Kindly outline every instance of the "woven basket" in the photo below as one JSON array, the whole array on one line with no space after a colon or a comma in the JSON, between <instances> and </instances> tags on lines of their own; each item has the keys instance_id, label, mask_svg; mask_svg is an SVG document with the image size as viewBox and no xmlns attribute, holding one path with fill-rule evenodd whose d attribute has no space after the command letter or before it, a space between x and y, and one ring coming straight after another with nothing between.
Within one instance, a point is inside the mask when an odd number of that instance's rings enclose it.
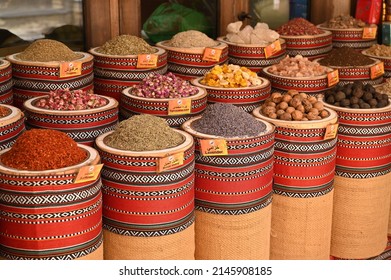
<instances>
[{"instance_id":1,"label":"woven basket","mask_svg":"<svg viewBox=\"0 0 391 280\"><path fill-rule=\"evenodd\" d=\"M177 47L172 47L168 45L168 41L163 41L156 43L156 47L157 46L166 50L168 54L167 62L168 64L168 71L173 73L177 76L187 80L191 80L197 77L201 77L203 76L216 65L226 63L228 60L228 46L224 43L216 41L216 46L213 46L214 49L221 50L221 55L219 61L215 61L203 60L205 49L204 47L183 48Z\"/></svg>"},{"instance_id":2,"label":"woven basket","mask_svg":"<svg viewBox=\"0 0 391 280\"><path fill-rule=\"evenodd\" d=\"M339 80L338 85L345 85L351 83L355 81L361 81L364 85L367 84L376 85L382 83L384 74L378 75L372 78L371 75L371 67L375 66L381 62L380 60L374 58L370 58L373 60L373 64L362 66L329 66L330 68L338 70ZM322 64L322 59L316 59L316 61Z\"/></svg>"},{"instance_id":3,"label":"woven basket","mask_svg":"<svg viewBox=\"0 0 391 280\"><path fill-rule=\"evenodd\" d=\"M77 142L86 145L93 146L96 138L100 135L113 130L118 122L118 103L114 98L100 96L107 100L107 104L101 107L87 110L70 110L66 111L56 110L51 110L38 107L35 104L43 97L37 97L27 100L24 104L26 119L26 125L30 128L36 128L53 129L61 131L65 133Z\"/></svg>"},{"instance_id":4,"label":"woven basket","mask_svg":"<svg viewBox=\"0 0 391 280\"><path fill-rule=\"evenodd\" d=\"M164 118L170 127L179 127L186 121L191 118L202 114L206 108L207 104L207 93L205 89L198 87L198 93L192 96L187 97L191 103L190 113L176 114L169 114L169 103L175 99L169 98L151 98L139 97L132 94L131 93L132 88L127 88L121 93L120 112L121 117L125 119L137 114L149 114ZM178 101L181 99L176 99Z\"/></svg>"},{"instance_id":5,"label":"woven basket","mask_svg":"<svg viewBox=\"0 0 391 280\"><path fill-rule=\"evenodd\" d=\"M13 105L23 110L23 102L34 97L45 95L51 91L68 88L73 90L80 89L87 91L93 88L93 81L94 77L93 68L93 56L84 52L75 52L83 56L79 59L75 60L75 62L81 63L81 74L79 75L67 77L60 77L60 68L61 62L41 62L25 61L18 59L18 53L5 57L12 63L13 89Z\"/></svg>"},{"instance_id":6,"label":"woven basket","mask_svg":"<svg viewBox=\"0 0 391 280\"><path fill-rule=\"evenodd\" d=\"M332 44L334 48L346 47L350 47L355 49L360 50L366 49L377 43L376 37L372 39L367 39L363 38L363 34L364 30L363 28L344 28L346 29L330 28L327 27L323 24L317 25L317 27L323 30L330 31L332 34Z\"/></svg>"},{"instance_id":7,"label":"woven basket","mask_svg":"<svg viewBox=\"0 0 391 280\"><path fill-rule=\"evenodd\" d=\"M107 96L114 98L118 101L120 101L121 92L125 89L139 83L140 82L151 74L165 74L167 71L167 53L164 49L157 47L153 47L156 50L154 54L158 56L156 66L152 68L137 68L138 55L127 55L123 56L115 55L107 55L98 52L99 47L88 50L94 57L94 89L95 93Z\"/></svg>"},{"instance_id":8,"label":"woven basket","mask_svg":"<svg viewBox=\"0 0 391 280\"><path fill-rule=\"evenodd\" d=\"M259 77L262 81L261 85L248 87L234 88L214 87L205 85L199 82L203 79L201 78L192 79L191 83L194 85L205 89L207 93L207 103L226 103L235 105L247 112L251 112L270 96L271 88L270 82L266 79Z\"/></svg>"},{"instance_id":9,"label":"woven basket","mask_svg":"<svg viewBox=\"0 0 391 280\"><path fill-rule=\"evenodd\" d=\"M282 260L287 259L329 259L330 253L331 228L333 201L333 187L337 142L337 138L324 140L327 126L337 123L337 114L329 109L330 116L322 120L306 121L287 121L271 119L262 115L259 107L252 112L256 117L276 125L274 160L274 172L273 193L270 258Z\"/></svg>"},{"instance_id":10,"label":"woven basket","mask_svg":"<svg viewBox=\"0 0 391 280\"><path fill-rule=\"evenodd\" d=\"M176 147L162 150L139 152L114 149L106 145L104 140L111 132L99 136L96 141L96 145L101 155L104 166L102 170L103 195L104 253L104 259L162 260L173 259L194 259L195 242L194 237L194 143L192 137L183 131L175 130L183 135L184 142ZM168 157L178 153L184 153L183 165L177 166L169 170L157 172L159 159Z\"/></svg>"},{"instance_id":11,"label":"woven basket","mask_svg":"<svg viewBox=\"0 0 391 280\"><path fill-rule=\"evenodd\" d=\"M13 102L13 94L12 89L13 85L12 76L12 68L10 62L6 60L0 59L0 104L10 104L10 106Z\"/></svg>"},{"instance_id":12,"label":"woven basket","mask_svg":"<svg viewBox=\"0 0 391 280\"><path fill-rule=\"evenodd\" d=\"M326 74L318 76L312 77L299 77L301 78L280 76L273 74L269 73L270 66L263 68L260 74L262 76L266 79L270 81L273 91L286 92L293 89L304 93L316 95L325 91L330 88L329 84L328 75ZM326 68L328 72L332 72L334 70L330 68Z\"/></svg>"},{"instance_id":13,"label":"woven basket","mask_svg":"<svg viewBox=\"0 0 391 280\"><path fill-rule=\"evenodd\" d=\"M372 109L354 109L338 107L325 103L325 106L334 110L338 113L339 124L338 133L338 148L336 166L332 240L331 247L331 255L339 258L354 259L366 259L380 254L386 247L389 215L391 188L391 123L391 104L384 108Z\"/></svg>"},{"instance_id":14,"label":"woven basket","mask_svg":"<svg viewBox=\"0 0 391 280\"><path fill-rule=\"evenodd\" d=\"M240 44L234 43L227 41L225 37L220 37L216 39L228 45L228 59L229 63L246 67L251 70L255 72L259 72L263 68L271 65L276 64L282 60L286 55L286 44L285 40L280 38L279 41L281 46L281 50L270 56L266 58L265 51L266 45L260 45Z\"/></svg>"},{"instance_id":15,"label":"woven basket","mask_svg":"<svg viewBox=\"0 0 391 280\"><path fill-rule=\"evenodd\" d=\"M82 259L103 259L102 218L102 206L101 183L100 177L94 180L86 182L73 183L81 167L98 164L100 160L98 152L89 146L78 145L87 152L88 158L79 164L65 168L41 171L26 171L9 168L0 163L0 258L24 260L31 259L59 260ZM3 149L0 154L8 151Z\"/></svg>"},{"instance_id":16,"label":"woven basket","mask_svg":"<svg viewBox=\"0 0 391 280\"><path fill-rule=\"evenodd\" d=\"M198 117L185 122L182 127L187 132L193 135L196 140L195 202L196 206L195 238L196 242L195 259L209 260L216 259L222 260L233 259L269 259L271 208L271 191L273 171L273 156L274 130L273 126L265 122L267 130L258 136L249 138L227 138L228 156L203 156L200 151L200 140L217 138L216 136L199 133L192 128L192 122L200 117Z\"/></svg>"},{"instance_id":17,"label":"woven basket","mask_svg":"<svg viewBox=\"0 0 391 280\"><path fill-rule=\"evenodd\" d=\"M24 115L21 110L13 106L9 105L2 104L1 106L8 108L9 113L5 117L0 118L0 151L10 148L16 140L20 134L22 134L25 130L25 119Z\"/></svg>"},{"instance_id":18,"label":"woven basket","mask_svg":"<svg viewBox=\"0 0 391 280\"><path fill-rule=\"evenodd\" d=\"M325 30L323 33L315 35L290 36L283 35L279 36L286 41L286 54L293 57L297 55L301 55L308 58L310 60L312 60L326 56L332 49L333 45L332 44L332 32Z\"/></svg>"}]
</instances>

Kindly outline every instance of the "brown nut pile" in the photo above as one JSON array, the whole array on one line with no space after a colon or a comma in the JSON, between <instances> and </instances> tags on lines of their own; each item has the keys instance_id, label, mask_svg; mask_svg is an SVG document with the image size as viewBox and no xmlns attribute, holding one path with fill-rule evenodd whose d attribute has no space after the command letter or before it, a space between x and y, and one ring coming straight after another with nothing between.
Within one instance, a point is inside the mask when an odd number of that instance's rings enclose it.
<instances>
[{"instance_id":1,"label":"brown nut pile","mask_svg":"<svg viewBox=\"0 0 391 280\"><path fill-rule=\"evenodd\" d=\"M305 121L318 120L326 118L329 116L329 112L324 108L323 102L320 101L314 96L309 95L305 93L301 93L296 90L289 90L287 93L273 92L269 98L265 100L265 101L261 107L261 113L269 118L282 120L289 121Z\"/></svg>"},{"instance_id":2,"label":"brown nut pile","mask_svg":"<svg viewBox=\"0 0 391 280\"><path fill-rule=\"evenodd\" d=\"M337 86L333 88L326 91L324 95L325 102L332 105L341 107L361 109L380 108L387 106L389 103L388 99L388 95L377 92L373 86L369 84L363 85L363 82L356 82L347 84L343 86Z\"/></svg>"}]
</instances>

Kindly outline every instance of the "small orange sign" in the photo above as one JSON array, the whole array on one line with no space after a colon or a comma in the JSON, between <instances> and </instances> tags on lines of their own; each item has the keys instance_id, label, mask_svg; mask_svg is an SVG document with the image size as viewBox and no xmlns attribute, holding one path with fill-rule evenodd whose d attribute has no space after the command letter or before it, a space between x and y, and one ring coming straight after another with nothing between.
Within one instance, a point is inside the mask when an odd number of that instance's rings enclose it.
<instances>
[{"instance_id":1,"label":"small orange sign","mask_svg":"<svg viewBox=\"0 0 391 280\"><path fill-rule=\"evenodd\" d=\"M136 67L139 68L153 68L157 67L158 55L154 54L139 54L137 59L137 63Z\"/></svg>"},{"instance_id":2,"label":"small orange sign","mask_svg":"<svg viewBox=\"0 0 391 280\"><path fill-rule=\"evenodd\" d=\"M329 124L326 128L325 137L324 135L324 140L333 139L337 136L338 128L338 123L334 124Z\"/></svg>"},{"instance_id":3,"label":"small orange sign","mask_svg":"<svg viewBox=\"0 0 391 280\"><path fill-rule=\"evenodd\" d=\"M217 156L228 155L228 150L227 143L225 139L201 139L200 142L202 156Z\"/></svg>"},{"instance_id":4,"label":"small orange sign","mask_svg":"<svg viewBox=\"0 0 391 280\"><path fill-rule=\"evenodd\" d=\"M78 183L96 180L98 177L103 166L103 164L100 164L96 165L84 166L80 168L77 176L74 181L74 183Z\"/></svg>"},{"instance_id":5,"label":"small orange sign","mask_svg":"<svg viewBox=\"0 0 391 280\"><path fill-rule=\"evenodd\" d=\"M376 38L377 28L378 27L364 27L363 30L362 39L374 39Z\"/></svg>"},{"instance_id":6,"label":"small orange sign","mask_svg":"<svg viewBox=\"0 0 391 280\"><path fill-rule=\"evenodd\" d=\"M168 115L177 115L190 114L191 112L191 99L189 98L184 98L180 99L175 99L169 100L168 107Z\"/></svg>"},{"instance_id":7,"label":"small orange sign","mask_svg":"<svg viewBox=\"0 0 391 280\"><path fill-rule=\"evenodd\" d=\"M371 79L374 79L384 74L384 62L381 62L375 65L370 68L370 73Z\"/></svg>"},{"instance_id":8,"label":"small orange sign","mask_svg":"<svg viewBox=\"0 0 391 280\"><path fill-rule=\"evenodd\" d=\"M60 65L60 74L59 72L60 78L66 77L69 77L81 75L82 69L82 62L80 61L74 61L72 62L62 62Z\"/></svg>"},{"instance_id":9,"label":"small orange sign","mask_svg":"<svg viewBox=\"0 0 391 280\"><path fill-rule=\"evenodd\" d=\"M338 83L339 81L339 73L337 69L333 71L328 73L327 75L328 83L328 87L330 87Z\"/></svg>"},{"instance_id":10,"label":"small orange sign","mask_svg":"<svg viewBox=\"0 0 391 280\"><path fill-rule=\"evenodd\" d=\"M281 50L281 45L279 40L277 40L275 41L266 47L264 48L265 58L268 58Z\"/></svg>"},{"instance_id":11,"label":"small orange sign","mask_svg":"<svg viewBox=\"0 0 391 280\"><path fill-rule=\"evenodd\" d=\"M219 62L220 60L221 55L222 51L221 49L207 48L205 48L203 55L203 60L208 61Z\"/></svg>"},{"instance_id":12,"label":"small orange sign","mask_svg":"<svg viewBox=\"0 0 391 280\"><path fill-rule=\"evenodd\" d=\"M158 166L158 170L156 171L161 172L167 170L169 170L179 166L183 165L184 159L184 152L180 152L172 155L166 156L168 157L159 158L157 166Z\"/></svg>"}]
</instances>

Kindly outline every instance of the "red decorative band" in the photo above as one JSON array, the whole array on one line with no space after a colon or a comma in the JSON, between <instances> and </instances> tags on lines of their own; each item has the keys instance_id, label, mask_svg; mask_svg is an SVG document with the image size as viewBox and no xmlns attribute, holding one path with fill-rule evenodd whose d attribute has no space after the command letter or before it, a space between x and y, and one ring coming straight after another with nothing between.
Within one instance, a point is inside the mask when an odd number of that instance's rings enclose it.
<instances>
[{"instance_id":1,"label":"red decorative band","mask_svg":"<svg viewBox=\"0 0 391 280\"><path fill-rule=\"evenodd\" d=\"M214 65L218 64L222 64L226 62L228 58L228 47L224 47L223 49L222 47L222 52L218 62L203 60L203 53L190 53L182 52L178 51L168 50L168 64L176 64L189 67L197 67L195 68L202 67L208 67L213 68Z\"/></svg>"},{"instance_id":2,"label":"red decorative band","mask_svg":"<svg viewBox=\"0 0 391 280\"><path fill-rule=\"evenodd\" d=\"M119 155L100 149L101 160L104 165L102 170L103 194L104 207L103 205L104 228L121 235L142 236L156 236L172 234L185 229L193 223L194 219L194 145L184 150L184 163L180 166L157 174L158 157Z\"/></svg>"},{"instance_id":3,"label":"red decorative band","mask_svg":"<svg viewBox=\"0 0 391 280\"><path fill-rule=\"evenodd\" d=\"M196 173L195 190L196 206L199 211L216 212L232 215L255 211L268 205L272 189L273 172L274 130L272 131L264 135L256 137L235 140L231 139L227 139L227 143L229 154L225 156L202 156L200 151L199 142L197 138L196 151Z\"/></svg>"},{"instance_id":4,"label":"red decorative band","mask_svg":"<svg viewBox=\"0 0 391 280\"><path fill-rule=\"evenodd\" d=\"M273 189L275 193L287 196L310 197L314 197L326 194L332 189L332 184L334 176L337 148L337 139L323 140L326 128L312 129L293 129L281 127L277 127L275 136L276 140L275 146L274 181Z\"/></svg>"},{"instance_id":5,"label":"red decorative band","mask_svg":"<svg viewBox=\"0 0 391 280\"><path fill-rule=\"evenodd\" d=\"M343 177L354 178L370 178L384 175L391 172L391 106L386 107L384 110L374 109L372 113L368 112L360 113L353 109L349 111L342 109L332 107L337 112L339 117L338 140L338 149L336 165L336 174Z\"/></svg>"},{"instance_id":6,"label":"red decorative band","mask_svg":"<svg viewBox=\"0 0 391 280\"><path fill-rule=\"evenodd\" d=\"M285 40L286 44L286 48L287 50L294 49L315 49L327 47L332 46L332 34L328 32L321 36L320 35L314 36L280 36Z\"/></svg>"},{"instance_id":7,"label":"red decorative band","mask_svg":"<svg viewBox=\"0 0 391 280\"><path fill-rule=\"evenodd\" d=\"M92 182L74 184L73 180L77 174L52 175L43 175L21 176L5 174L0 172L0 228L7 229L0 231L0 255L7 258L16 259L72 259L83 255L96 249L102 243L102 206L101 183L100 177Z\"/></svg>"},{"instance_id":8,"label":"red decorative band","mask_svg":"<svg viewBox=\"0 0 391 280\"><path fill-rule=\"evenodd\" d=\"M17 120L7 125L3 126L0 127L0 151L11 147L16 140L19 136L21 134L25 131L25 119L26 118L22 117Z\"/></svg>"},{"instance_id":9,"label":"red decorative band","mask_svg":"<svg viewBox=\"0 0 391 280\"><path fill-rule=\"evenodd\" d=\"M94 57L94 68L100 68L108 70L127 71L138 70L137 66L138 56L136 55L120 56L106 55L98 53L95 49L90 50ZM164 49L157 47L153 47L157 50L154 54L158 55L156 68L161 68L167 64L167 53Z\"/></svg>"},{"instance_id":10,"label":"red decorative band","mask_svg":"<svg viewBox=\"0 0 391 280\"><path fill-rule=\"evenodd\" d=\"M266 46L248 45L235 44L224 41L224 42L228 44L228 53L229 57L241 58L252 59L266 59L264 50ZM283 43L280 39L281 50L269 57L267 59L271 59L277 57L285 55L286 46L286 42L284 41Z\"/></svg>"}]
</instances>

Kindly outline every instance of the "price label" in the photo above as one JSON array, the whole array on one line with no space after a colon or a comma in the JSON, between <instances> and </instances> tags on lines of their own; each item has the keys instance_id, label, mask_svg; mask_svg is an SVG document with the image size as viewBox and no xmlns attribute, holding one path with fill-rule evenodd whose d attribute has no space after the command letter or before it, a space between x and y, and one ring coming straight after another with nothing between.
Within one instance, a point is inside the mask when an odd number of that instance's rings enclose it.
<instances>
[{"instance_id":1,"label":"price label","mask_svg":"<svg viewBox=\"0 0 391 280\"><path fill-rule=\"evenodd\" d=\"M370 73L371 79L374 79L384 74L384 62L381 62L375 65L370 68Z\"/></svg>"},{"instance_id":2,"label":"price label","mask_svg":"<svg viewBox=\"0 0 391 280\"><path fill-rule=\"evenodd\" d=\"M275 41L266 47L264 49L265 57L268 58L281 50L281 45L279 40L277 40Z\"/></svg>"},{"instance_id":3,"label":"price label","mask_svg":"<svg viewBox=\"0 0 391 280\"><path fill-rule=\"evenodd\" d=\"M378 27L364 27L363 30L362 39L374 39L376 38L377 28Z\"/></svg>"},{"instance_id":4,"label":"price label","mask_svg":"<svg viewBox=\"0 0 391 280\"><path fill-rule=\"evenodd\" d=\"M335 124L329 124L326 128L325 137L324 135L324 140L333 139L337 136L338 128L339 125L337 123Z\"/></svg>"},{"instance_id":5,"label":"price label","mask_svg":"<svg viewBox=\"0 0 391 280\"><path fill-rule=\"evenodd\" d=\"M185 98L181 99L177 99L169 100L168 107L168 115L177 115L190 114L191 112L191 99L189 98Z\"/></svg>"},{"instance_id":6,"label":"price label","mask_svg":"<svg viewBox=\"0 0 391 280\"><path fill-rule=\"evenodd\" d=\"M158 56L159 55L153 54L139 54L137 59L137 63L136 67L139 68L154 68L157 66Z\"/></svg>"},{"instance_id":7,"label":"price label","mask_svg":"<svg viewBox=\"0 0 391 280\"><path fill-rule=\"evenodd\" d=\"M339 73L337 69L333 71L328 73L327 75L328 83L328 87L330 87L338 83L339 81Z\"/></svg>"},{"instance_id":8,"label":"price label","mask_svg":"<svg viewBox=\"0 0 391 280\"><path fill-rule=\"evenodd\" d=\"M84 166L80 168L76 178L75 177L74 183L78 183L90 181L93 181L97 179L103 166L103 164L97 164L99 165Z\"/></svg>"},{"instance_id":9,"label":"price label","mask_svg":"<svg viewBox=\"0 0 391 280\"><path fill-rule=\"evenodd\" d=\"M219 62L220 60L221 55L222 51L221 49L207 48L205 48L203 55L203 60L208 61Z\"/></svg>"},{"instance_id":10,"label":"price label","mask_svg":"<svg viewBox=\"0 0 391 280\"><path fill-rule=\"evenodd\" d=\"M184 159L184 152L180 152L180 153L173 154L166 157L160 158L158 160L158 165L157 163L158 168L157 171L160 172L172 169L177 167L183 165Z\"/></svg>"},{"instance_id":11,"label":"price label","mask_svg":"<svg viewBox=\"0 0 391 280\"><path fill-rule=\"evenodd\" d=\"M78 61L73 61L75 62L64 62L60 63L60 72L59 74L61 78L65 77L69 77L81 75L82 69L82 62Z\"/></svg>"},{"instance_id":12,"label":"price label","mask_svg":"<svg viewBox=\"0 0 391 280\"><path fill-rule=\"evenodd\" d=\"M225 139L201 139L200 142L202 156L217 156L228 155L228 150L227 143Z\"/></svg>"}]
</instances>

